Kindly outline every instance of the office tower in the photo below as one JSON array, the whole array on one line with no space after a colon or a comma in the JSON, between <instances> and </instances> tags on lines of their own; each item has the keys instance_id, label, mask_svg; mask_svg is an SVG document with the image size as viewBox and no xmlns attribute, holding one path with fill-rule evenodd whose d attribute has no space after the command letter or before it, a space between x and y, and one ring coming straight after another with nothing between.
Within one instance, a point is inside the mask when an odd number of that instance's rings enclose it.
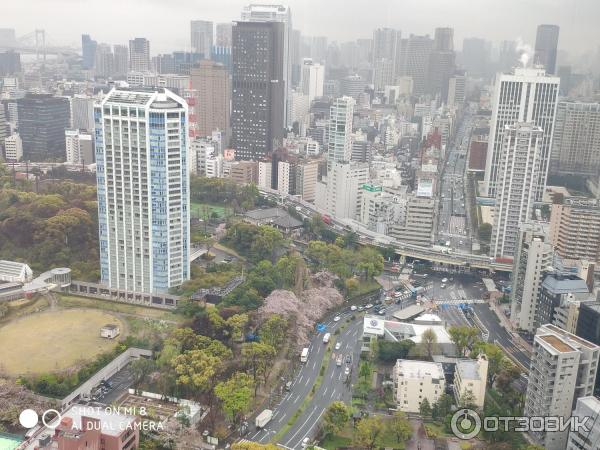
<instances>
[{"instance_id":1,"label":"office tower","mask_svg":"<svg viewBox=\"0 0 600 450\"><path fill-rule=\"evenodd\" d=\"M590 292L585 281L576 275L569 273L563 273L559 270L547 271L543 276L543 281L540 286L534 323L537 326L548 323L552 323L562 329L571 333L576 333L578 312L580 302L593 300L590 296Z\"/></svg>"},{"instance_id":2,"label":"office tower","mask_svg":"<svg viewBox=\"0 0 600 450\"><path fill-rule=\"evenodd\" d=\"M94 127L94 113L93 106L94 102L93 98L83 95L76 95L70 99L71 124L71 128L82 130L93 131Z\"/></svg>"},{"instance_id":3,"label":"office tower","mask_svg":"<svg viewBox=\"0 0 600 450\"><path fill-rule=\"evenodd\" d=\"M406 203L406 211L402 220L390 227L389 235L403 242L427 247L431 245L432 241L435 212L435 199L431 197L422 197L416 193L412 193L407 196Z\"/></svg>"},{"instance_id":4,"label":"office tower","mask_svg":"<svg viewBox=\"0 0 600 450\"><path fill-rule=\"evenodd\" d=\"M9 136L11 131L6 112L4 103L0 102L0 155L4 146L4 142L5 138Z\"/></svg>"},{"instance_id":5,"label":"office tower","mask_svg":"<svg viewBox=\"0 0 600 450\"><path fill-rule=\"evenodd\" d=\"M65 139L66 161L67 163L76 165L85 164L92 164L94 161L92 138L91 132L90 133L76 129L67 129L65 132Z\"/></svg>"},{"instance_id":6,"label":"office tower","mask_svg":"<svg viewBox=\"0 0 600 450\"><path fill-rule=\"evenodd\" d=\"M226 23L216 23L216 41L215 43L217 47L232 47L232 29L233 25L230 21Z\"/></svg>"},{"instance_id":7,"label":"office tower","mask_svg":"<svg viewBox=\"0 0 600 450\"><path fill-rule=\"evenodd\" d=\"M541 151L540 146L543 136L543 129L532 124L522 123L516 123L512 125L507 125L503 134L503 144L501 148L498 163L498 178L491 245L491 256L498 258L512 258L516 253L519 225L528 221L532 218L535 196L536 181L540 178L541 158Z\"/></svg>"},{"instance_id":8,"label":"office tower","mask_svg":"<svg viewBox=\"0 0 600 450\"><path fill-rule=\"evenodd\" d=\"M151 90L113 90L95 107L95 146L96 152L101 277L103 283L113 288L137 292L165 292L189 279L189 183L187 162L188 144L188 122L186 101L165 89Z\"/></svg>"},{"instance_id":9,"label":"office tower","mask_svg":"<svg viewBox=\"0 0 600 450\"><path fill-rule=\"evenodd\" d=\"M542 24L537 27L534 58L534 64L542 65L547 73L551 74L555 74L556 66L558 41L559 37L559 26L557 25Z\"/></svg>"},{"instance_id":10,"label":"office tower","mask_svg":"<svg viewBox=\"0 0 600 450\"><path fill-rule=\"evenodd\" d=\"M469 77L476 78L484 77L488 71L487 67L489 63L489 58L488 43L483 39L473 37L475 38L464 38L463 43L461 57L462 65L465 69Z\"/></svg>"},{"instance_id":11,"label":"office tower","mask_svg":"<svg viewBox=\"0 0 600 450\"><path fill-rule=\"evenodd\" d=\"M578 422L586 424L586 429L581 428L576 430L570 430L569 432L566 450L595 450L600 439L600 421L596 419L600 416L600 399L593 396L585 396L577 399L576 407L572 413L573 419L579 419Z\"/></svg>"},{"instance_id":12,"label":"office tower","mask_svg":"<svg viewBox=\"0 0 600 450\"><path fill-rule=\"evenodd\" d=\"M309 58L305 58L303 61L302 68L301 85L303 94L307 95L309 99L309 105L316 97L322 97L323 95L324 75L325 69L323 65L313 62L313 60Z\"/></svg>"},{"instance_id":13,"label":"office tower","mask_svg":"<svg viewBox=\"0 0 600 450\"><path fill-rule=\"evenodd\" d=\"M302 69L303 59L301 56L301 44L302 38L300 30L293 30L290 39L290 47L291 69L291 86L296 87L300 86L302 74Z\"/></svg>"},{"instance_id":14,"label":"office tower","mask_svg":"<svg viewBox=\"0 0 600 450\"><path fill-rule=\"evenodd\" d=\"M133 72L146 72L150 70L150 44L148 40L144 38L136 38L129 41L129 70Z\"/></svg>"},{"instance_id":15,"label":"office tower","mask_svg":"<svg viewBox=\"0 0 600 450\"><path fill-rule=\"evenodd\" d=\"M363 93L367 84L361 76L357 75L350 75L343 78L340 83L340 94L343 96L348 96L353 98L356 100L361 93Z\"/></svg>"},{"instance_id":16,"label":"office tower","mask_svg":"<svg viewBox=\"0 0 600 450\"><path fill-rule=\"evenodd\" d=\"M528 417L546 417L551 416L569 418L578 398L592 395L598 364L600 347L563 330L553 325L547 324L540 327L535 334L525 402L524 415ZM541 445L548 450L565 450L567 442L568 434L568 429L562 432L530 431L529 434L537 444ZM544 426L535 429L545 430Z\"/></svg>"},{"instance_id":17,"label":"office tower","mask_svg":"<svg viewBox=\"0 0 600 450\"><path fill-rule=\"evenodd\" d=\"M13 134L3 139L4 149L4 157L7 162L18 162L22 160L23 154L22 140L18 134Z\"/></svg>"},{"instance_id":18,"label":"office tower","mask_svg":"<svg viewBox=\"0 0 600 450\"><path fill-rule=\"evenodd\" d=\"M292 20L291 11L288 6L273 4L251 4L243 8L241 15L241 20L247 22L278 22L283 24L282 30L282 36L283 51L282 60L282 74L284 94L284 126L289 127L290 125L287 115L289 110L288 101L288 97L291 91L291 72L292 64L290 50L290 42L292 34Z\"/></svg>"},{"instance_id":19,"label":"office tower","mask_svg":"<svg viewBox=\"0 0 600 450\"><path fill-rule=\"evenodd\" d=\"M70 118L69 99L61 97L55 97L50 94L38 94L28 93L25 97L18 100L19 131L23 142L23 155L25 159L33 161L63 160L65 145L64 130L69 128Z\"/></svg>"},{"instance_id":20,"label":"office tower","mask_svg":"<svg viewBox=\"0 0 600 450\"><path fill-rule=\"evenodd\" d=\"M457 108L461 107L464 103L466 98L466 77L464 72L457 72L448 80L448 90L447 103L448 107L453 108Z\"/></svg>"},{"instance_id":21,"label":"office tower","mask_svg":"<svg viewBox=\"0 0 600 450\"><path fill-rule=\"evenodd\" d=\"M532 222L521 225L519 230L518 245L513 265L513 272L511 296L511 320L516 328L533 333L537 327L535 322L539 293L543 279L542 274L551 266L553 258L553 249L549 241L547 228L539 223Z\"/></svg>"},{"instance_id":22,"label":"office tower","mask_svg":"<svg viewBox=\"0 0 600 450\"><path fill-rule=\"evenodd\" d=\"M504 40L500 42L499 51L498 64L500 72L509 72L513 70L515 66L519 66L519 61L517 51L517 43L514 41Z\"/></svg>"},{"instance_id":23,"label":"office tower","mask_svg":"<svg viewBox=\"0 0 600 450\"><path fill-rule=\"evenodd\" d=\"M570 91L572 87L572 79L574 78L574 74L572 72L572 67L569 65L563 65L558 67L557 71L557 75L560 79L560 96L568 96Z\"/></svg>"},{"instance_id":24,"label":"office tower","mask_svg":"<svg viewBox=\"0 0 600 450\"><path fill-rule=\"evenodd\" d=\"M329 164L336 162L347 162L351 160L352 150L352 126L355 101L350 97L342 97L334 100L331 106L329 122L328 143L328 152L327 159Z\"/></svg>"},{"instance_id":25,"label":"office tower","mask_svg":"<svg viewBox=\"0 0 600 450\"><path fill-rule=\"evenodd\" d=\"M226 69L222 64L206 60L202 60L197 67L193 68L190 75L192 89L196 90L198 94L198 101L196 107L196 119L198 127L198 134L201 136L209 136L213 130L221 130L228 135L229 131L230 85L229 76Z\"/></svg>"},{"instance_id":26,"label":"office tower","mask_svg":"<svg viewBox=\"0 0 600 450\"><path fill-rule=\"evenodd\" d=\"M232 136L232 146L236 151L236 157L243 159L263 159L271 154L283 137L285 104L285 84L283 80L284 63L284 25L279 22L237 22L233 28L232 110L231 118Z\"/></svg>"},{"instance_id":27,"label":"office tower","mask_svg":"<svg viewBox=\"0 0 600 450\"><path fill-rule=\"evenodd\" d=\"M600 262L600 200L580 197L570 197L556 200L551 208L550 227L550 234L552 243L559 255L566 260L586 260L594 262Z\"/></svg>"},{"instance_id":28,"label":"office tower","mask_svg":"<svg viewBox=\"0 0 600 450\"><path fill-rule=\"evenodd\" d=\"M327 37L323 36L317 36L312 38L310 46L310 57L316 62L322 64L326 64L327 51L328 47L328 41Z\"/></svg>"},{"instance_id":29,"label":"office tower","mask_svg":"<svg viewBox=\"0 0 600 450\"><path fill-rule=\"evenodd\" d=\"M21 72L21 66L20 53L10 50L0 53L0 77L11 76L17 74Z\"/></svg>"},{"instance_id":30,"label":"office tower","mask_svg":"<svg viewBox=\"0 0 600 450\"><path fill-rule=\"evenodd\" d=\"M97 41L91 39L90 35L84 34L81 36L82 42L82 68L88 70L93 69L95 62L95 56L97 45Z\"/></svg>"},{"instance_id":31,"label":"office tower","mask_svg":"<svg viewBox=\"0 0 600 450\"><path fill-rule=\"evenodd\" d=\"M589 103L573 101L560 101L557 107L550 161L550 173L561 175L596 176L600 175L600 103Z\"/></svg>"},{"instance_id":32,"label":"office tower","mask_svg":"<svg viewBox=\"0 0 600 450\"><path fill-rule=\"evenodd\" d=\"M580 337L600 346L600 301L597 300L592 302L585 302L580 305L580 310L577 323L577 329L576 334ZM600 383L600 378L597 378L597 383Z\"/></svg>"},{"instance_id":33,"label":"office tower","mask_svg":"<svg viewBox=\"0 0 600 450\"><path fill-rule=\"evenodd\" d=\"M129 51L127 45L113 45L113 76L120 78L125 78L128 71Z\"/></svg>"},{"instance_id":34,"label":"office tower","mask_svg":"<svg viewBox=\"0 0 600 450\"><path fill-rule=\"evenodd\" d=\"M374 61L373 74L373 83L376 91L382 91L386 88L384 87L393 85L394 81L394 66L393 61L383 58Z\"/></svg>"},{"instance_id":35,"label":"office tower","mask_svg":"<svg viewBox=\"0 0 600 450\"><path fill-rule=\"evenodd\" d=\"M455 70L455 57L453 41L454 30L451 28L436 28L434 37L433 48L429 58L428 71L428 83L427 90L430 95L440 95L442 102L447 103L448 99L448 93L449 81Z\"/></svg>"},{"instance_id":36,"label":"office tower","mask_svg":"<svg viewBox=\"0 0 600 450\"><path fill-rule=\"evenodd\" d=\"M94 73L96 77L109 78L114 74L115 70L115 66L114 55L109 45L100 43L97 46L95 54Z\"/></svg>"},{"instance_id":37,"label":"office tower","mask_svg":"<svg viewBox=\"0 0 600 450\"><path fill-rule=\"evenodd\" d=\"M205 60L210 58L213 45L213 22L201 20L193 20L190 22L191 38L191 48L192 52L204 55Z\"/></svg>"},{"instance_id":38,"label":"office tower","mask_svg":"<svg viewBox=\"0 0 600 450\"><path fill-rule=\"evenodd\" d=\"M527 122L543 129L543 135L540 143L541 159L539 176L535 188L535 201L541 201L548 170L548 163L550 156L559 85L559 78L547 76L543 69L533 69L515 68L514 73L500 75L497 79L494 95L486 164L485 179L487 187L487 196L496 197L496 186L499 175L498 170L500 153L504 140L504 134L507 125L512 125L517 122Z\"/></svg>"},{"instance_id":39,"label":"office tower","mask_svg":"<svg viewBox=\"0 0 600 450\"><path fill-rule=\"evenodd\" d=\"M399 76L410 76L413 80L413 95L423 95L426 90L427 74L430 55L433 47L433 41L428 35L424 36L411 35L408 39L401 39L400 48L400 53L397 62L396 74Z\"/></svg>"},{"instance_id":40,"label":"office tower","mask_svg":"<svg viewBox=\"0 0 600 450\"><path fill-rule=\"evenodd\" d=\"M394 62L397 56L398 48L401 36L401 32L399 30L388 28L378 28L373 31L372 50L372 61L373 63L379 59L384 58Z\"/></svg>"},{"instance_id":41,"label":"office tower","mask_svg":"<svg viewBox=\"0 0 600 450\"><path fill-rule=\"evenodd\" d=\"M308 95L306 95L300 92L293 91L291 94L289 103L291 110L289 113L294 132L298 135L304 135L305 130L309 123L310 104Z\"/></svg>"},{"instance_id":42,"label":"office tower","mask_svg":"<svg viewBox=\"0 0 600 450\"><path fill-rule=\"evenodd\" d=\"M327 177L317 184L316 195L316 206L324 210L329 214L337 218L344 218L357 219L360 212L362 200L362 193L361 186L368 181L369 173L369 168L368 164L360 163L353 163L333 162L328 166Z\"/></svg>"}]
</instances>

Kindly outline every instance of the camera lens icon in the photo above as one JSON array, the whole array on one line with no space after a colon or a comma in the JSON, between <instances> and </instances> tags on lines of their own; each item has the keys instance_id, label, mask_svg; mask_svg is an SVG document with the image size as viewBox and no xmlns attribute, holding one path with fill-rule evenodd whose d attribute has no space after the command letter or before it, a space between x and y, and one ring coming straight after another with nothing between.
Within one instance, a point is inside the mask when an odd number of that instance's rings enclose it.
<instances>
[{"instance_id":1,"label":"camera lens icon","mask_svg":"<svg viewBox=\"0 0 600 450\"><path fill-rule=\"evenodd\" d=\"M477 436L481 429L481 420L476 411L469 409L459 409L453 414L451 421L451 428L454 435L460 439L467 440Z\"/></svg>"}]
</instances>

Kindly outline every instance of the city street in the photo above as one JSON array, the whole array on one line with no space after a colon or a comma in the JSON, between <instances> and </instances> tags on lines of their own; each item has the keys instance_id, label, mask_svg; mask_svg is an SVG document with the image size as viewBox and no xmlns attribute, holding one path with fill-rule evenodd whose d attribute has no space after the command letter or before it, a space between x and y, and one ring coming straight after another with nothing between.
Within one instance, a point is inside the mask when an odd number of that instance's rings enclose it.
<instances>
[{"instance_id":1,"label":"city street","mask_svg":"<svg viewBox=\"0 0 600 450\"><path fill-rule=\"evenodd\" d=\"M302 441L307 437L312 438L316 433L319 421L329 404L336 400L342 400L349 404L351 400L351 384L347 382L347 378L344 372L348 365L352 369L349 377L355 378L360 354L360 348L358 340L362 331L362 314L358 312L347 312L340 314L341 319L337 323L332 321L326 322L327 330L332 336L330 342L334 344L339 342L341 347L338 351L334 350L330 356L322 381L311 401L284 436L279 441L284 447L297 449L301 448ZM273 410L273 417L264 429L256 431L251 423L251 431L245 438L262 443L267 443L284 427L302 404L311 391L314 384L319 376L321 364L326 353L327 345L323 343L323 333L318 333L313 337L309 346L309 355L308 360L299 371L294 380L290 391ZM346 320L352 314L356 314L356 319L347 324L338 336L334 335L335 330L344 325ZM336 357L342 354L343 362L341 366L336 366ZM349 354L352 362L347 365L345 360Z\"/></svg>"}]
</instances>

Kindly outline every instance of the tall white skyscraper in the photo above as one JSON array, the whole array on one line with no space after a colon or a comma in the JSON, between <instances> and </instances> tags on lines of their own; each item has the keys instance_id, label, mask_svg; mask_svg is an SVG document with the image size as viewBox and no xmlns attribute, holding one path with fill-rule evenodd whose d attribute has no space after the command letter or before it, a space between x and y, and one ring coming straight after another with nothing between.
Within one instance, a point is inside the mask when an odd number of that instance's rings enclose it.
<instances>
[{"instance_id":1,"label":"tall white skyscraper","mask_svg":"<svg viewBox=\"0 0 600 450\"><path fill-rule=\"evenodd\" d=\"M330 109L328 152L327 158L329 164L336 162L347 162L351 160L352 152L352 131L353 115L355 100L351 97L345 97L334 99Z\"/></svg>"},{"instance_id":2,"label":"tall white skyscraper","mask_svg":"<svg viewBox=\"0 0 600 450\"><path fill-rule=\"evenodd\" d=\"M241 20L247 22L280 22L284 23L284 29L283 74L285 100L284 113L284 124L289 127L291 124L288 119L288 100L291 90L291 71L292 63L290 55L290 51L292 31L292 19L290 7L279 4L251 4L243 8L241 15Z\"/></svg>"},{"instance_id":3,"label":"tall white skyscraper","mask_svg":"<svg viewBox=\"0 0 600 450\"><path fill-rule=\"evenodd\" d=\"M488 197L496 197L501 147L503 143L503 136L507 125L512 125L517 122L526 122L542 128L543 136L540 146L541 154L541 159L539 179L536 183L535 195L537 202L541 200L547 175L550 155L560 78L546 75L543 69L516 68L512 74L502 74L497 77L494 95L492 116L489 136L485 175Z\"/></svg>"},{"instance_id":4,"label":"tall white skyscraper","mask_svg":"<svg viewBox=\"0 0 600 450\"><path fill-rule=\"evenodd\" d=\"M81 131L77 129L66 129L65 135L66 161L71 164L89 164L93 163L93 151L92 136L89 132Z\"/></svg>"},{"instance_id":5,"label":"tall white skyscraper","mask_svg":"<svg viewBox=\"0 0 600 450\"><path fill-rule=\"evenodd\" d=\"M541 143L543 139L543 129L532 124L518 123L511 125L507 125L502 135L503 143L500 149L498 161L496 200L494 210L494 223L491 244L491 255L498 258L513 258L516 250L518 237L519 225L531 219L534 204L536 184L540 178L542 157L541 152Z\"/></svg>"},{"instance_id":6,"label":"tall white skyscraper","mask_svg":"<svg viewBox=\"0 0 600 450\"><path fill-rule=\"evenodd\" d=\"M136 38L129 41L129 70L133 72L147 72L150 68L150 45L148 40L144 38Z\"/></svg>"},{"instance_id":7,"label":"tall white skyscraper","mask_svg":"<svg viewBox=\"0 0 600 450\"><path fill-rule=\"evenodd\" d=\"M301 77L301 85L303 94L307 95L309 99L309 105L315 98L323 96L324 77L325 69L323 65L313 62L313 60L309 58L305 58L303 61Z\"/></svg>"},{"instance_id":8,"label":"tall white skyscraper","mask_svg":"<svg viewBox=\"0 0 600 450\"><path fill-rule=\"evenodd\" d=\"M205 59L210 59L213 45L213 22L201 20L193 20L190 22L191 42L191 46L192 52L203 54Z\"/></svg>"},{"instance_id":9,"label":"tall white skyscraper","mask_svg":"<svg viewBox=\"0 0 600 450\"><path fill-rule=\"evenodd\" d=\"M570 418L578 398L590 396L593 394L599 359L600 347L588 341L550 324L546 324L537 329L534 341L525 402L524 415L528 417L555 417ZM536 443L548 450L566 450L569 430L559 431L545 431L547 427L532 427L529 433ZM589 427L593 426L594 419L590 419Z\"/></svg>"},{"instance_id":10,"label":"tall white skyscraper","mask_svg":"<svg viewBox=\"0 0 600 450\"><path fill-rule=\"evenodd\" d=\"M189 255L189 185L187 157L188 153L188 109L186 101L166 89L132 90L112 89L95 107L95 132L101 277L102 283L114 288L138 292L165 292L189 279L190 270Z\"/></svg>"}]
</instances>

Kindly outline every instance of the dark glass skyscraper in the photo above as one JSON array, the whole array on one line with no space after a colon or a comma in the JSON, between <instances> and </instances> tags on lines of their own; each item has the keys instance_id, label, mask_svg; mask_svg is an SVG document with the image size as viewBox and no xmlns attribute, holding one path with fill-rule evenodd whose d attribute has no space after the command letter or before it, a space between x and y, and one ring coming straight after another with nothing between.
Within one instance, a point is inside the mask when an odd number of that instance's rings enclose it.
<instances>
[{"instance_id":1,"label":"dark glass skyscraper","mask_svg":"<svg viewBox=\"0 0 600 450\"><path fill-rule=\"evenodd\" d=\"M54 160L65 160L65 129L70 127L70 107L68 98L55 97L50 94L35 94L29 93L23 98L18 100L19 131L23 145L23 159L35 161Z\"/></svg>"},{"instance_id":2,"label":"dark glass skyscraper","mask_svg":"<svg viewBox=\"0 0 600 450\"><path fill-rule=\"evenodd\" d=\"M94 68L96 50L97 46L97 41L91 39L90 35L84 34L82 36L82 68L88 70Z\"/></svg>"},{"instance_id":3,"label":"dark glass skyscraper","mask_svg":"<svg viewBox=\"0 0 600 450\"><path fill-rule=\"evenodd\" d=\"M543 65L547 73L552 74L556 73L557 50L560 26L556 25L543 24L538 26L536 36L534 60L535 64Z\"/></svg>"},{"instance_id":4,"label":"dark glass skyscraper","mask_svg":"<svg viewBox=\"0 0 600 450\"><path fill-rule=\"evenodd\" d=\"M236 158L261 160L270 155L282 139L284 126L285 84L283 76L284 62L284 24L280 22L236 22L233 27L233 39L232 56L233 62L232 85L232 115L231 119L232 135L232 146L236 151Z\"/></svg>"}]
</instances>

